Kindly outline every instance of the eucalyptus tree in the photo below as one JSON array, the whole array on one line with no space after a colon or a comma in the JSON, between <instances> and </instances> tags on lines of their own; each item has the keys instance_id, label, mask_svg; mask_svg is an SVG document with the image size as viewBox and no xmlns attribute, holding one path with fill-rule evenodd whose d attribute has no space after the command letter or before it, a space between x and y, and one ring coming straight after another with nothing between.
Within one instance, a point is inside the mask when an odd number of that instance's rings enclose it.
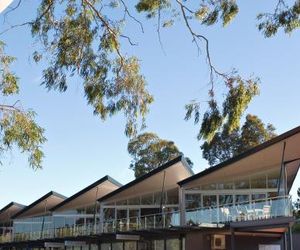
<instances>
[{"instance_id":1,"label":"eucalyptus tree","mask_svg":"<svg viewBox=\"0 0 300 250\"><path fill-rule=\"evenodd\" d=\"M48 90L66 91L74 78L82 80L82 84L88 104L92 106L95 114L104 120L113 115L120 113L124 114L126 120L125 133L130 138L136 136L139 130L145 127L145 119L153 99L147 88L145 77L141 74L139 59L132 55L128 55L124 49L124 43L128 43L133 46L137 44L132 40L132 34L126 34L125 25L133 21L136 25L136 32L143 32L143 25L149 18L157 21L157 32L159 41L162 28L167 28L178 22L183 23L191 40L198 50L203 50L210 74L209 80L208 105L203 109L197 98L186 105L186 114L185 119L193 119L196 124L200 124L198 139L212 140L215 134L226 124L230 133L239 127L241 117L254 96L259 93L259 77L244 77L235 70L221 71L211 57L209 40L204 33L198 31L198 26L212 26L220 22L225 27L233 21L239 12L238 2L234 0L200 0L196 1L186 0L138 0L134 1L122 0L41 0L38 4L37 12L35 16L30 15L23 23L10 25L0 32L2 41L5 33L10 30L22 26L29 26L33 39L39 43L38 50L32 52L33 59L38 63L43 61L46 66L43 72L42 83ZM258 28L265 37L273 36L282 28L287 34L300 26L299 16L300 12L300 5L299 0L289 1L279 0L269 5L273 5L271 13L257 13ZM16 0L14 6L4 13L5 19L15 10L22 7L23 0ZM39 132L34 148L40 148L40 144L44 142L43 130L34 123ZM225 89L225 97L218 97L215 93L215 83L221 83ZM145 12L147 19L142 21L136 16ZM33 113L26 113L29 120L33 123ZM42 159L42 152L36 151L39 158Z\"/></svg>"},{"instance_id":2,"label":"eucalyptus tree","mask_svg":"<svg viewBox=\"0 0 300 250\"><path fill-rule=\"evenodd\" d=\"M229 159L246 151L258 145L275 137L276 135L274 126L270 124L265 125L257 116L248 114L246 117L244 124L240 127L233 130L234 131L230 131L225 123L221 130L218 131L211 140L206 140L201 146L203 158L206 159L211 166L215 165Z\"/></svg>"},{"instance_id":3,"label":"eucalyptus tree","mask_svg":"<svg viewBox=\"0 0 300 250\"><path fill-rule=\"evenodd\" d=\"M155 134L156 133L145 132L133 138L129 141L127 149L132 158L133 158L129 167L134 171L136 179L137 178L149 172L171 160L179 156L181 153L178 148L173 141L162 139ZM186 160L192 168L193 163L190 159L186 157Z\"/></svg>"}]
</instances>

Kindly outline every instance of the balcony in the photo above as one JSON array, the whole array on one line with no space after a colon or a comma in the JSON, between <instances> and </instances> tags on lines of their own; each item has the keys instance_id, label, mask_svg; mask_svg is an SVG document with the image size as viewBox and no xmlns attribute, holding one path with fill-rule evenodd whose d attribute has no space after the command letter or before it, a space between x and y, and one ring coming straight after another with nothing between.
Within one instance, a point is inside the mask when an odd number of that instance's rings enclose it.
<instances>
[{"instance_id":1,"label":"balcony","mask_svg":"<svg viewBox=\"0 0 300 250\"><path fill-rule=\"evenodd\" d=\"M145 216L133 217L123 219L106 221L103 223L102 232L105 233L122 232L127 231L146 230L151 229L168 228L174 226L180 226L180 211L165 213L154 214Z\"/></svg>"},{"instance_id":2,"label":"balcony","mask_svg":"<svg viewBox=\"0 0 300 250\"><path fill-rule=\"evenodd\" d=\"M290 196L282 196L266 199L256 200L249 202L245 202L237 204L227 204L223 206L215 207L207 207L194 209L186 211L186 224L192 226L211 226L221 224L227 224L231 222L242 221L262 220L280 217L289 217L293 216L292 209L292 202Z\"/></svg>"},{"instance_id":3,"label":"balcony","mask_svg":"<svg viewBox=\"0 0 300 250\"><path fill-rule=\"evenodd\" d=\"M15 233L13 237L11 232L1 236L0 237L0 243L25 241L33 240L57 238L84 236L94 235L104 233L125 232L129 231L146 230L168 228L175 226L180 226L180 211L175 212L154 214L145 216L132 217L116 220L105 221L101 224L97 223L77 225L67 227L52 229L44 229L43 231L20 233ZM186 226L200 226L205 227L229 224L230 222L245 221L264 220L281 217L293 217L291 196L282 196L273 198L258 200L236 204L227 204L223 206L215 207L208 207L189 210L185 211Z\"/></svg>"}]
</instances>

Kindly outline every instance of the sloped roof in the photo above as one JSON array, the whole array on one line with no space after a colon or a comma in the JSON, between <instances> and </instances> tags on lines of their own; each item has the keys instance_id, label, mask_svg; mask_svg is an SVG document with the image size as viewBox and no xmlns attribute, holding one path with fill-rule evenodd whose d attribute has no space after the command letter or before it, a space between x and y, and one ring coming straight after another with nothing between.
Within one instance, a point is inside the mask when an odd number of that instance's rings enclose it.
<instances>
[{"instance_id":1,"label":"sloped roof","mask_svg":"<svg viewBox=\"0 0 300 250\"><path fill-rule=\"evenodd\" d=\"M25 205L20 204L15 202L11 202L0 210L0 223L2 223L9 222L13 216L21 210L25 208Z\"/></svg>"},{"instance_id":2,"label":"sloped roof","mask_svg":"<svg viewBox=\"0 0 300 250\"><path fill-rule=\"evenodd\" d=\"M63 211L70 209L74 209L84 207L82 206L87 206L95 203L98 199L122 186L122 184L121 184L109 176L105 176L87 187L76 193L72 196L66 199L51 209L52 212L56 212Z\"/></svg>"},{"instance_id":3,"label":"sloped roof","mask_svg":"<svg viewBox=\"0 0 300 250\"><path fill-rule=\"evenodd\" d=\"M250 173L254 173L259 170L265 169L266 170L275 166L280 167L283 160L287 167L288 189L290 189L298 170L300 162L300 126L297 127L282 134L249 150L217 165L209 168L177 183L181 186L190 187L197 183L204 181L204 182L217 177L217 175L221 178L240 174L246 171Z\"/></svg>"},{"instance_id":4,"label":"sloped roof","mask_svg":"<svg viewBox=\"0 0 300 250\"><path fill-rule=\"evenodd\" d=\"M31 217L40 216L48 213L51 208L52 208L66 199L66 197L60 194L53 191L50 191L50 192L40 198L17 213L11 218L14 219L18 219Z\"/></svg>"},{"instance_id":5,"label":"sloped roof","mask_svg":"<svg viewBox=\"0 0 300 250\"><path fill-rule=\"evenodd\" d=\"M106 202L116 200L125 199L129 197L133 197L137 195L137 194L141 195L145 193L148 193L156 191L161 190L161 186L164 178L165 178L164 186L166 190L177 187L177 182L186 178L194 174L186 161L184 155L179 155L181 156L177 157L163 165L140 177L134 180L114 191L97 200L101 202L105 201ZM164 172L166 173L164 177Z\"/></svg>"}]
</instances>

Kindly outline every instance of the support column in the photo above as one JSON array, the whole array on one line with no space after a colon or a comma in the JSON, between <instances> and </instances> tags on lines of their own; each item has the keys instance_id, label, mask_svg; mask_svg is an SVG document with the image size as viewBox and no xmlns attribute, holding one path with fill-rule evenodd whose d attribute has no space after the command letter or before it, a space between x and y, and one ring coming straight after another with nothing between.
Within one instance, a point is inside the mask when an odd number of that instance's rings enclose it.
<instances>
[{"instance_id":1,"label":"support column","mask_svg":"<svg viewBox=\"0 0 300 250\"><path fill-rule=\"evenodd\" d=\"M180 226L185 226L186 222L185 205L185 191L181 186L179 189L179 202L180 222Z\"/></svg>"},{"instance_id":2,"label":"support column","mask_svg":"<svg viewBox=\"0 0 300 250\"><path fill-rule=\"evenodd\" d=\"M288 230L289 238L289 250L293 250L293 241L292 228L290 225Z\"/></svg>"},{"instance_id":3,"label":"support column","mask_svg":"<svg viewBox=\"0 0 300 250\"><path fill-rule=\"evenodd\" d=\"M103 226L104 220L104 215L103 206L100 202L100 205L99 214L100 212L99 217L99 234L103 233L103 228L104 230Z\"/></svg>"},{"instance_id":4,"label":"support column","mask_svg":"<svg viewBox=\"0 0 300 250\"><path fill-rule=\"evenodd\" d=\"M235 250L236 249L235 246L235 238L234 229L232 228L230 228L231 234L231 250Z\"/></svg>"}]
</instances>

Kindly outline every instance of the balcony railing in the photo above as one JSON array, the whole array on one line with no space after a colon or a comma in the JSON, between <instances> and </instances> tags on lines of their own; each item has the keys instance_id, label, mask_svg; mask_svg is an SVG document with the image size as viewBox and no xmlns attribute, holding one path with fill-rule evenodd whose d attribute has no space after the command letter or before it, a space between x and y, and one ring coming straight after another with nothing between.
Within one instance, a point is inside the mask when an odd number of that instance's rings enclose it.
<instances>
[{"instance_id":1,"label":"balcony railing","mask_svg":"<svg viewBox=\"0 0 300 250\"><path fill-rule=\"evenodd\" d=\"M180 214L179 210L174 212L154 214L145 216L130 217L124 219L104 221L103 223L91 224L85 224L59 228L53 229L44 229L43 231L22 233L7 233L4 235L0 236L0 243L15 241L23 241L43 239L59 238L94 235L104 233L108 233L129 231L155 229L168 228L175 226L180 226ZM206 226L220 224L224 224L235 221L261 220L279 217L288 217L293 216L291 198L288 196L282 196L273 198L257 200L249 202L245 202L237 204L228 204L216 207L207 207L194 209L185 211L186 226Z\"/></svg>"},{"instance_id":2,"label":"balcony railing","mask_svg":"<svg viewBox=\"0 0 300 250\"><path fill-rule=\"evenodd\" d=\"M179 210L174 212L162 213L143 216L132 217L123 219L104 221L102 228L102 232L105 233L128 231L141 230L153 229L162 228L168 228L172 226L180 226L180 214Z\"/></svg>"},{"instance_id":3,"label":"balcony railing","mask_svg":"<svg viewBox=\"0 0 300 250\"><path fill-rule=\"evenodd\" d=\"M266 219L274 218L278 217L287 216L285 217L293 216L292 209L292 204L290 196L282 196L278 197L256 200L249 202L241 202L237 204L228 204L221 206L216 207L211 206L207 207L194 209L186 211L186 225L225 224L230 222L239 221L244 221Z\"/></svg>"}]
</instances>

